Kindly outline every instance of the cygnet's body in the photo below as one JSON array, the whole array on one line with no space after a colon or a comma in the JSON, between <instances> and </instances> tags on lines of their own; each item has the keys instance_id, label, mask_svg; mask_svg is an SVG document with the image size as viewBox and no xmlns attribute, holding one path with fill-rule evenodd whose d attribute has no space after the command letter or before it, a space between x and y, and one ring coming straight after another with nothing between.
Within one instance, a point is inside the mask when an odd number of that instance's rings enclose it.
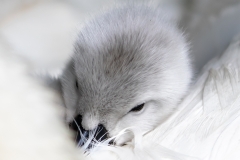
<instances>
[{"instance_id":1,"label":"cygnet's body","mask_svg":"<svg viewBox=\"0 0 240 160\"><path fill-rule=\"evenodd\" d=\"M127 128L140 134L144 134L151 130L166 119L178 105L188 89L191 80L192 72L189 60L188 49L183 34L169 21L159 12L148 7L140 6L125 6L127 7L118 8L108 12L87 23L85 27L81 30L76 41L74 54L62 76L63 94L67 110L67 118L70 122L73 117L79 114L83 116L82 123L82 127L87 130L92 130L101 124L107 129L110 138L116 135L122 130ZM131 135L127 133L116 140L116 144L123 144L131 139Z\"/></svg>"}]
</instances>

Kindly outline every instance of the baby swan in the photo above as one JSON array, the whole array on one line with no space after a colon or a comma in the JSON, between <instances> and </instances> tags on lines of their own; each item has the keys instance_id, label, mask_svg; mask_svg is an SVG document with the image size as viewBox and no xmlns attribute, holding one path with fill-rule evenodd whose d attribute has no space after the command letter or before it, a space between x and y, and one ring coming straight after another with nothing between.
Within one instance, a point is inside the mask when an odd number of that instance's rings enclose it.
<instances>
[{"instance_id":1,"label":"baby swan","mask_svg":"<svg viewBox=\"0 0 240 160\"><path fill-rule=\"evenodd\" d=\"M92 130L100 125L105 127L109 137L115 136L126 128L131 131L137 134L144 134L153 129L167 118L177 107L179 103L186 93L192 78L192 69L190 62L188 51L188 46L182 32L161 12L146 6L131 6L131 5L113 9L97 17L86 24L81 30L76 40L74 54L65 69L61 79L64 99L67 110L67 121L72 121L74 116L81 115L82 119L80 123L81 127L85 130ZM122 145L132 139L132 134L127 132L115 140L117 145Z\"/></svg>"}]
</instances>

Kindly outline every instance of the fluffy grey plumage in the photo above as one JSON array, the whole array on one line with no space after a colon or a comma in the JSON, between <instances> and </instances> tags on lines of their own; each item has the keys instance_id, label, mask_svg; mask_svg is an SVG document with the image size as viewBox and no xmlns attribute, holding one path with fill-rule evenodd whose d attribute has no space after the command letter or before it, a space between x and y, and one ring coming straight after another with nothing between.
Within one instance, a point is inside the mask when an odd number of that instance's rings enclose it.
<instances>
[{"instance_id":1,"label":"fluffy grey plumage","mask_svg":"<svg viewBox=\"0 0 240 160\"><path fill-rule=\"evenodd\" d=\"M86 24L79 34L75 46L75 53L66 68L62 77L64 99L67 107L67 118L69 122L75 115L80 114L83 116L82 125L86 130L91 130L95 128L100 124L104 125L108 131L110 137L117 135L123 129L128 128L129 130L143 134L151 130L169 116L176 107L185 94L189 86L192 74L188 54L188 48L184 36L163 14L158 11L145 6L125 6L125 7L114 9L98 17ZM122 144L131 139L131 134L125 134L115 141L118 144ZM132 109L140 104L144 104L143 108Z\"/></svg>"}]
</instances>

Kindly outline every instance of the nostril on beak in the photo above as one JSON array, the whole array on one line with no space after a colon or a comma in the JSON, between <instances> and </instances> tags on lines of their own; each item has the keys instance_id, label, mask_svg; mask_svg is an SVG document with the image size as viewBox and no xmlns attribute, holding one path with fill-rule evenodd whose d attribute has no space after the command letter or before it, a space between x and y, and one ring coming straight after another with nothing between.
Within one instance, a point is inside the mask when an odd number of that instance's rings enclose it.
<instances>
[{"instance_id":1,"label":"nostril on beak","mask_svg":"<svg viewBox=\"0 0 240 160\"><path fill-rule=\"evenodd\" d=\"M94 146L91 144L105 140L109 137L108 136L106 128L101 124L98 125L95 129L91 130L85 130L81 125L82 120L82 116L80 115L79 115L73 119L75 119L75 120L69 124L70 128L76 132L76 142L80 147L84 145L86 142L86 141L91 139L91 142L87 148L91 148Z\"/></svg>"}]
</instances>

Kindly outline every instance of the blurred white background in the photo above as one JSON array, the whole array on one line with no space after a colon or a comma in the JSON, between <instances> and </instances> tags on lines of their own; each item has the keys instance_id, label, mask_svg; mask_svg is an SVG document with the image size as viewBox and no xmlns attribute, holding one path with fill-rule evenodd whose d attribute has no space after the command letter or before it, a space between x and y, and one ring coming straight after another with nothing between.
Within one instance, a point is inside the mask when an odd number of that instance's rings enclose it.
<instances>
[{"instance_id":1,"label":"blurred white background","mask_svg":"<svg viewBox=\"0 0 240 160\"><path fill-rule=\"evenodd\" d=\"M13 50L16 53L28 59L34 71L41 72L49 72L54 75L58 75L61 71L72 52L74 41L78 31L83 23L90 18L103 10L116 4L128 2L127 0L39 0L0 0L0 38L2 43ZM226 48L233 37L240 32L240 0L152 0L151 4L158 7L168 13L173 15L179 22L179 26L185 31L191 46L191 52L193 59L193 64L196 69L197 74L204 64L216 55L220 55ZM150 2L145 0L135 0L135 3Z\"/></svg>"}]
</instances>

